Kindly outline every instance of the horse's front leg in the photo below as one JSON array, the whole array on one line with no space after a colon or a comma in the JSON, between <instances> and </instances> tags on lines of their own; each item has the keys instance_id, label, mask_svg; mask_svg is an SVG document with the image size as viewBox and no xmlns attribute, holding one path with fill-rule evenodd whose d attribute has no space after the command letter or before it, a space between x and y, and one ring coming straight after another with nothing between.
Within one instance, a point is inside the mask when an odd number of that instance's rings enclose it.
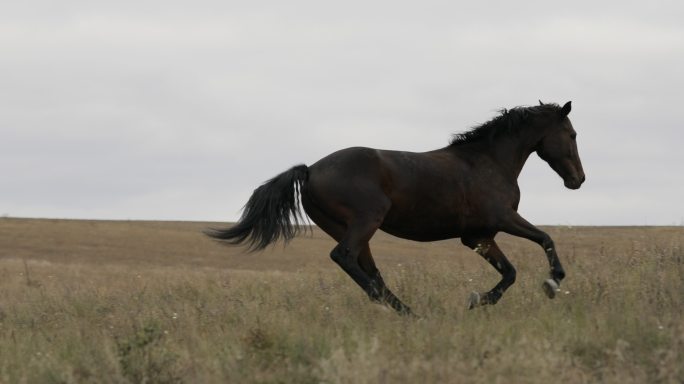
<instances>
[{"instance_id":1,"label":"horse's front leg","mask_svg":"<svg viewBox=\"0 0 684 384\"><path fill-rule=\"evenodd\" d=\"M558 258L554 243L550 236L527 221L516 212L512 212L502 224L501 227L502 231L512 235L528 239L540 245L544 250L550 266L550 273L551 279L546 280L543 284L543 288L546 294L550 298L554 298L559 288L560 282L565 278L565 272Z\"/></svg>"},{"instance_id":2,"label":"horse's front leg","mask_svg":"<svg viewBox=\"0 0 684 384\"><path fill-rule=\"evenodd\" d=\"M468 308L472 309L478 306L485 305L492 305L497 303L504 293L516 280L516 270L499 248L492 237L476 238L466 237L461 239L463 244L474 250L493 266L502 276L501 280L496 286L486 293L472 292L468 300Z\"/></svg>"}]
</instances>

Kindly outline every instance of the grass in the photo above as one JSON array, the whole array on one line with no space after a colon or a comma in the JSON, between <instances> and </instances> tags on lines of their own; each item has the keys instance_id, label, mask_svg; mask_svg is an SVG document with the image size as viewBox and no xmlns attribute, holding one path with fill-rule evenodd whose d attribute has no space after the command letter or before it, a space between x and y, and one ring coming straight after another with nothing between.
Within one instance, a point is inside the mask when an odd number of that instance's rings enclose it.
<instances>
[{"instance_id":1,"label":"grass","mask_svg":"<svg viewBox=\"0 0 684 384\"><path fill-rule=\"evenodd\" d=\"M57 383L86 382L109 383L237 382L241 383L568 382L684 382L684 228L545 228L555 240L568 275L556 300L547 300L540 287L548 269L542 250L524 241L502 236L500 244L518 270L518 280L496 306L464 310L469 291L488 289L498 281L498 274L476 254L454 241L420 245L379 234L372 244L379 266L393 290L422 317L417 320L400 317L383 307L369 303L359 288L326 257L333 243L316 230L311 237L297 239L286 250L279 246L262 254L242 254L236 249L219 246L199 235L202 223L106 222L0 219L0 383Z\"/></svg>"}]
</instances>

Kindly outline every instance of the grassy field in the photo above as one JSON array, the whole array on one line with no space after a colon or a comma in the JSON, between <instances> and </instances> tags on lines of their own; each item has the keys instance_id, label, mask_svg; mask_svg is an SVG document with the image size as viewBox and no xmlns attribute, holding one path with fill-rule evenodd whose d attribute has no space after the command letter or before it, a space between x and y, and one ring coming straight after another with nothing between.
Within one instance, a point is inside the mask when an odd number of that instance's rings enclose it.
<instances>
[{"instance_id":1,"label":"grassy field","mask_svg":"<svg viewBox=\"0 0 684 384\"><path fill-rule=\"evenodd\" d=\"M628 383L684 382L684 228L547 227L568 275L556 300L547 299L540 288L549 268L542 250L529 242L501 235L496 239L518 270L518 281L496 306L465 310L468 293L490 289L500 277L483 259L456 241L421 244L378 234L372 244L376 261L390 287L421 316L418 320L400 317L381 306L371 304L360 289L327 257L334 243L318 231L262 253L250 254L216 244L199 233L208 223L75 221L0 219L0 383L60 383L83 382L112 383L399 383L454 382L516 383L585 382Z\"/></svg>"}]
</instances>

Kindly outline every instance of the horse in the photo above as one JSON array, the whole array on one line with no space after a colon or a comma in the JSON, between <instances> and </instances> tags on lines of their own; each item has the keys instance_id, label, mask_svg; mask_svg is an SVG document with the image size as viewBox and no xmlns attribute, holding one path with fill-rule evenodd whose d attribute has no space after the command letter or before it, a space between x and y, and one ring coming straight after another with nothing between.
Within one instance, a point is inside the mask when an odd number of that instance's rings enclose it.
<instances>
[{"instance_id":1,"label":"horse","mask_svg":"<svg viewBox=\"0 0 684 384\"><path fill-rule=\"evenodd\" d=\"M566 188L579 189L586 179L576 145L576 132L568 117L571 110L571 101L563 105L541 102L537 105L503 109L490 121L453 136L447 147L423 153L356 147L339 150L310 165L297 165L269 180L254 190L236 224L226 229L215 228L205 231L208 236L228 244L246 244L250 251L257 251L282 238L286 243L306 228L301 208L315 224L337 242L330 254L331 259L358 284L373 302L384 304L405 315L414 314L387 286L372 257L368 242L378 229L402 239L425 242L456 238L480 255L503 276L496 286L484 293L472 292L468 299L468 308L496 304L516 279L516 270L499 248L494 238L499 231L530 240L542 246L550 267L550 277L541 284L548 298L554 298L565 275L552 238L518 214L520 191L517 180L528 157L535 151L563 180Z\"/></svg>"}]
</instances>

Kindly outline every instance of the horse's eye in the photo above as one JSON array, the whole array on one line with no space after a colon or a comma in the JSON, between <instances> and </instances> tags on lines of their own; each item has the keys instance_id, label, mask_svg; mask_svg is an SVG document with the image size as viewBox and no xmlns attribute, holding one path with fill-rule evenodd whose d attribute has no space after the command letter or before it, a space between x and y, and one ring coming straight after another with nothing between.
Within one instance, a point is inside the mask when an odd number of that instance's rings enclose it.
<instances>
[{"instance_id":1,"label":"horse's eye","mask_svg":"<svg viewBox=\"0 0 684 384\"><path fill-rule=\"evenodd\" d=\"M571 139L575 140L577 136L577 135L576 133L572 133L571 135Z\"/></svg>"}]
</instances>

